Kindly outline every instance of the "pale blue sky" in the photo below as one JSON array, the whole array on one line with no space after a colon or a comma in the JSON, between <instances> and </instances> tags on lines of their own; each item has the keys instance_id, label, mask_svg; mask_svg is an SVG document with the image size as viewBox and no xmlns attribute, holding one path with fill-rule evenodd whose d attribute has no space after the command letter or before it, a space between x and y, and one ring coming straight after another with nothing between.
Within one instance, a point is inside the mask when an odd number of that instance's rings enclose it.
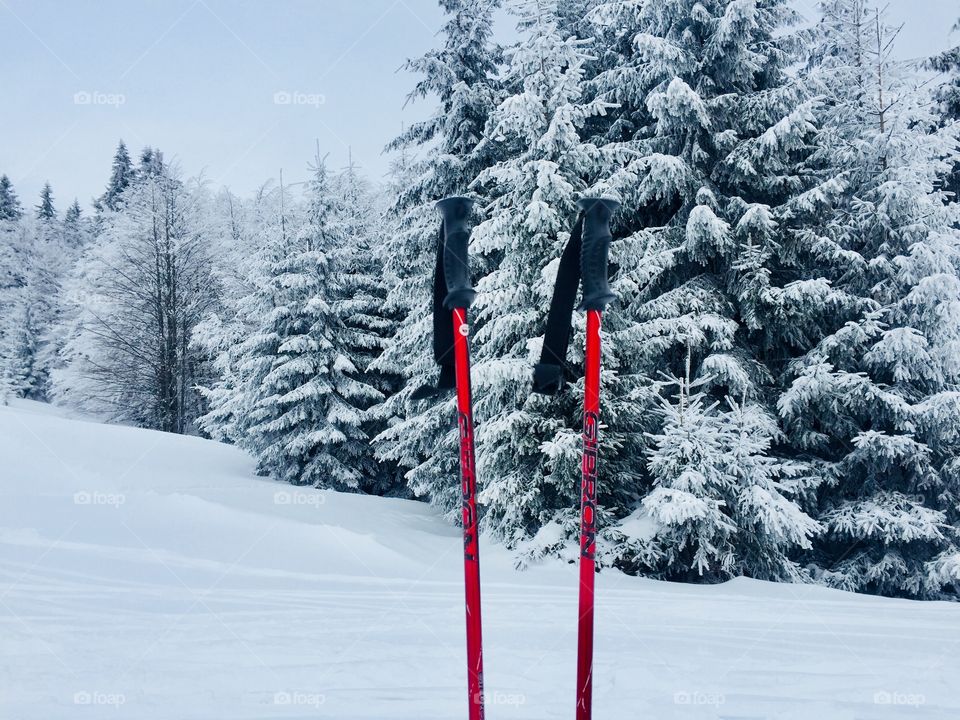
<instances>
[{"instance_id":1,"label":"pale blue sky","mask_svg":"<svg viewBox=\"0 0 960 720\"><path fill-rule=\"evenodd\" d=\"M245 195L283 168L286 182L302 181L317 138L335 168L346 164L349 145L355 160L375 178L383 176L388 161L379 151L404 123L429 113L427 103L401 107L415 78L398 70L406 58L432 47L443 16L433 0L0 0L0 78L4 78L0 107L0 172L9 174L25 204L33 205L43 181L50 179L60 209L77 196L84 206L103 189L116 141L122 136L134 154L145 144L155 145L180 162L188 176L204 171L215 186L226 185ZM957 0L891 0L891 21L906 22L899 53L907 58L928 55L948 45L948 31L960 13ZM796 0L802 12L811 16L815 0ZM512 34L508 19L501 19L499 31Z\"/></svg>"}]
</instances>

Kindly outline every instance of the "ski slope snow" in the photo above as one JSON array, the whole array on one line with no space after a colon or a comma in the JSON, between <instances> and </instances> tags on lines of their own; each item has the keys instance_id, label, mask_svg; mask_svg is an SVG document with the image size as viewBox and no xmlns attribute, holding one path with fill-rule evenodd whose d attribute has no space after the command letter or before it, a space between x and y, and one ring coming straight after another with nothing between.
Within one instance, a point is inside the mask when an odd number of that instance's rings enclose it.
<instances>
[{"instance_id":1,"label":"ski slope snow","mask_svg":"<svg viewBox=\"0 0 960 720\"><path fill-rule=\"evenodd\" d=\"M9 720L80 718L422 720L465 718L464 620L459 533L423 503L340 494L287 486L254 476L252 461L239 450L210 441L72 419L51 407L17 400L0 411L0 719ZM716 586L692 586L649 581L605 570L598 578L594 716L600 719L877 720L960 719L960 604L911 602L853 595L819 588L739 580ZM487 718L551 720L573 716L577 568L555 561L517 573L506 551L484 542L482 552Z\"/></svg>"}]
</instances>

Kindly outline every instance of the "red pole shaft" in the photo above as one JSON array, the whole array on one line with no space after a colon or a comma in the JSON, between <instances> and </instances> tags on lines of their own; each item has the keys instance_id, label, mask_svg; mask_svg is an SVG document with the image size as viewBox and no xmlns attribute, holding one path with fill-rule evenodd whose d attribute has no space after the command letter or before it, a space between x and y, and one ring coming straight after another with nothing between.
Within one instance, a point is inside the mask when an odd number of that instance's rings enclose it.
<instances>
[{"instance_id":1,"label":"red pole shaft","mask_svg":"<svg viewBox=\"0 0 960 720\"><path fill-rule=\"evenodd\" d=\"M596 488L598 453L601 312L597 310L589 310L587 314L582 476L581 489L581 515L578 653L577 704L576 720L590 720L592 712L592 679L594 620L595 543L596 537Z\"/></svg>"},{"instance_id":2,"label":"red pole shaft","mask_svg":"<svg viewBox=\"0 0 960 720\"><path fill-rule=\"evenodd\" d=\"M475 458L470 377L469 332L466 309L456 307L453 312L456 377L460 442L460 455L466 610L469 720L484 720L480 581L476 494Z\"/></svg>"}]
</instances>

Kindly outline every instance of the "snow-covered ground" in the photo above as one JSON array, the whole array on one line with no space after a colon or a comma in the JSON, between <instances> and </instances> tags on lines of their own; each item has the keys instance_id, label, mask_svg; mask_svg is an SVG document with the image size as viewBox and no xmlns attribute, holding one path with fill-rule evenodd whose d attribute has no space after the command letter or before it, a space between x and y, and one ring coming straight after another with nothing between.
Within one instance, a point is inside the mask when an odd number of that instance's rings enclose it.
<instances>
[{"instance_id":1,"label":"snow-covered ground","mask_svg":"<svg viewBox=\"0 0 960 720\"><path fill-rule=\"evenodd\" d=\"M17 402L0 410L0 719L83 718L233 719L299 718L447 720L465 717L464 629L459 534L424 504L298 489L255 477L250 459L233 448L207 441L71 419L45 405ZM960 605L887 600L806 587L741 580L710 588L653 582L606 571L598 577L595 717L606 720L695 718L831 720L960 719ZM482 558L488 719L572 718L575 670L576 568L557 562L516 573L504 551L485 543Z\"/></svg>"}]
</instances>

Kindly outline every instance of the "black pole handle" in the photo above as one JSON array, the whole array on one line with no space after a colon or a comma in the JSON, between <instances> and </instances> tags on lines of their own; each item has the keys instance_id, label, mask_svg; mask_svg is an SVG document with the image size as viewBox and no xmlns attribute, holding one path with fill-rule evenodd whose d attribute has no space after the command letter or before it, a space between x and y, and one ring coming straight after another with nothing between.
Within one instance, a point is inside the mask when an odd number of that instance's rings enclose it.
<instances>
[{"instance_id":1,"label":"black pole handle","mask_svg":"<svg viewBox=\"0 0 960 720\"><path fill-rule=\"evenodd\" d=\"M443 306L450 310L457 308L467 308L472 304L476 296L476 292L470 284L470 273L468 255L468 243L470 234L469 223L473 202L470 198L455 196L443 199L437 202L435 207L442 217L444 237L443 266L447 294L443 301Z\"/></svg>"},{"instance_id":2,"label":"black pole handle","mask_svg":"<svg viewBox=\"0 0 960 720\"><path fill-rule=\"evenodd\" d=\"M578 309L583 310L603 310L607 304L616 299L616 295L611 291L608 281L608 259L611 240L610 221L612 214L620 207L620 203L612 198L600 197L587 197L579 200L578 205L583 213L583 224L581 258L581 269L583 292L583 300Z\"/></svg>"}]
</instances>

